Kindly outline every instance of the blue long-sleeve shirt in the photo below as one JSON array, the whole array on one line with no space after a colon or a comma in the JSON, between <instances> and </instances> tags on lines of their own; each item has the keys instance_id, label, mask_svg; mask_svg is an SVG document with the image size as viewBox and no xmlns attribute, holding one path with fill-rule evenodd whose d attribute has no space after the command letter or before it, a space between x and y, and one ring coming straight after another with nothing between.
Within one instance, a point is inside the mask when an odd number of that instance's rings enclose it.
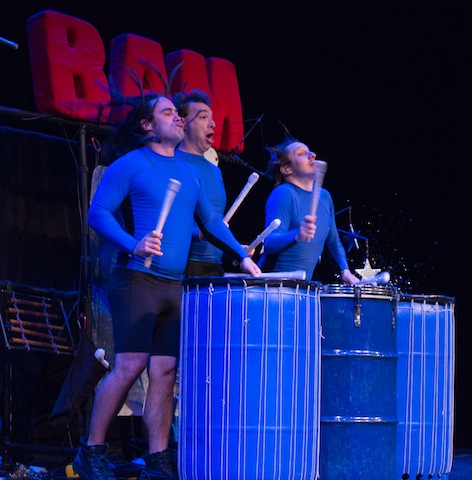
<instances>
[{"instance_id":1,"label":"blue long-sleeve shirt","mask_svg":"<svg viewBox=\"0 0 472 480\"><path fill-rule=\"evenodd\" d=\"M308 279L312 279L315 267L326 245L341 269L347 269L348 265L345 251L336 228L334 206L331 196L327 190L321 189L317 212L316 229L314 238L309 242L297 242L295 238L299 230L300 224L304 217L309 214L312 201L312 192L306 191L291 183L283 183L275 188L270 194L266 203L265 221L266 227L277 217L281 220L281 225L264 240L264 252L259 262L260 269L266 272L274 271L281 272L299 270L305 271Z\"/></svg>"},{"instance_id":2,"label":"blue long-sleeve shirt","mask_svg":"<svg viewBox=\"0 0 472 480\"><path fill-rule=\"evenodd\" d=\"M176 150L175 157L192 165L198 169L203 183L203 187L209 198L216 213L223 218L227 200L222 174L220 168L210 162L203 156ZM195 223L194 228L194 232L189 254L189 260L200 262L206 262L222 264L223 260L223 251L205 239L200 241L198 238L199 228Z\"/></svg>"},{"instance_id":3,"label":"blue long-sleeve shirt","mask_svg":"<svg viewBox=\"0 0 472 480\"><path fill-rule=\"evenodd\" d=\"M232 257L239 260L248 256L223 222L220 215L215 212L207 195L204 190L199 173L192 166L173 157L168 157L157 154L146 146L128 153L111 164L105 172L94 196L88 214L89 225L98 233L114 243L121 251L116 265L170 279L182 279L187 260L195 217L206 237L223 249ZM163 256L153 255L150 269L144 266L145 257L134 255L133 251L138 241L155 229L170 177L181 182L180 190L176 195L162 231L163 235L161 249Z\"/></svg>"}]
</instances>

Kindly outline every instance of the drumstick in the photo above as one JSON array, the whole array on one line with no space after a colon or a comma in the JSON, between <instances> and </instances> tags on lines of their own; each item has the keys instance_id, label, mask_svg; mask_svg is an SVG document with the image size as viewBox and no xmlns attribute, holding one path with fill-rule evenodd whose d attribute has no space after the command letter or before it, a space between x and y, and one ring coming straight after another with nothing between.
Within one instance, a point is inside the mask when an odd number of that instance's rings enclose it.
<instances>
[{"instance_id":1,"label":"drumstick","mask_svg":"<svg viewBox=\"0 0 472 480\"><path fill-rule=\"evenodd\" d=\"M167 189L161 209L158 221L155 230L157 233L161 233L163 227L166 220L175 197L180 188L181 184L178 180L170 178ZM146 268L150 268L152 261L152 253L146 257L144 264Z\"/></svg>"},{"instance_id":2,"label":"drumstick","mask_svg":"<svg viewBox=\"0 0 472 480\"><path fill-rule=\"evenodd\" d=\"M222 220L227 224L234 214L237 208L238 208L253 186L259 179L259 174L253 172L249 177L246 184Z\"/></svg>"},{"instance_id":3,"label":"drumstick","mask_svg":"<svg viewBox=\"0 0 472 480\"><path fill-rule=\"evenodd\" d=\"M327 162L320 160L316 160L318 167L318 171L315 178L315 181L313 190L312 203L310 215L315 216L317 210L321 189L327 168Z\"/></svg>"},{"instance_id":4,"label":"drumstick","mask_svg":"<svg viewBox=\"0 0 472 480\"><path fill-rule=\"evenodd\" d=\"M105 358L105 350L102 348L97 348L94 354L94 356L104 367L108 369L110 365L108 361Z\"/></svg>"},{"instance_id":5,"label":"drumstick","mask_svg":"<svg viewBox=\"0 0 472 480\"><path fill-rule=\"evenodd\" d=\"M255 248L273 231L280 226L281 222L281 220L277 218L276 217L269 225L261 234L257 236L255 240L247 247L247 251L249 252Z\"/></svg>"},{"instance_id":6,"label":"drumstick","mask_svg":"<svg viewBox=\"0 0 472 480\"><path fill-rule=\"evenodd\" d=\"M271 232L277 228L278 228L281 222L280 219L276 218L269 225L261 234L257 236L255 240L249 245L247 246L246 250L248 253L252 250L256 248ZM234 261L233 262L233 266L237 266L240 262L236 260Z\"/></svg>"}]
</instances>

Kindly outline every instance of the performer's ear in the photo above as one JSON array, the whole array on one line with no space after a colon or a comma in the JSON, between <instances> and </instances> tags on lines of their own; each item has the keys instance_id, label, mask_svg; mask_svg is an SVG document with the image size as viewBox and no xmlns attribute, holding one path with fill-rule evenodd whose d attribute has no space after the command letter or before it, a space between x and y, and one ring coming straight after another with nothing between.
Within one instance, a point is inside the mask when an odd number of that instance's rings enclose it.
<instances>
[{"instance_id":1,"label":"performer's ear","mask_svg":"<svg viewBox=\"0 0 472 480\"><path fill-rule=\"evenodd\" d=\"M290 165L285 165L280 167L280 172L284 175L288 175L292 173L292 171Z\"/></svg>"},{"instance_id":2,"label":"performer's ear","mask_svg":"<svg viewBox=\"0 0 472 480\"><path fill-rule=\"evenodd\" d=\"M142 119L140 122L140 125L143 130L146 131L146 132L151 130L152 129L152 125L150 121L146 119Z\"/></svg>"}]
</instances>

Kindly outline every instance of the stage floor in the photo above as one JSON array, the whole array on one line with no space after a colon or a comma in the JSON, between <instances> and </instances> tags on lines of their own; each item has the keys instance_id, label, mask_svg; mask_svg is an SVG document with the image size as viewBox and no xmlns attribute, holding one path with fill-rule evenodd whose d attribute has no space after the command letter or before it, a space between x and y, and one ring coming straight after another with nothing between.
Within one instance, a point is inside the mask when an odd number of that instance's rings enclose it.
<instances>
[{"instance_id":1,"label":"stage floor","mask_svg":"<svg viewBox=\"0 0 472 480\"><path fill-rule=\"evenodd\" d=\"M472 480L472 450L457 451L454 457L452 470L448 477L448 480ZM117 461L115 464L116 468L115 472L117 478L122 479L136 478L139 474L140 467L132 463ZM48 471L49 475L45 475L41 477L41 480L51 479L60 480L67 480L63 466L59 465L55 468L49 465ZM0 468L0 478L7 480L10 480L12 472L2 471ZM110 459L116 461L117 457ZM402 480L400 479L391 479L394 480Z\"/></svg>"},{"instance_id":2,"label":"stage floor","mask_svg":"<svg viewBox=\"0 0 472 480\"><path fill-rule=\"evenodd\" d=\"M450 480L472 480L472 451L470 452L459 453L454 457L453 468L448 478ZM61 479L65 479L67 478L63 472L62 468L59 467L49 478ZM116 476L119 478L127 478L129 476L125 474L123 477L120 475ZM8 473L4 472L5 476L1 478L7 478ZM131 471L129 475L134 475ZM47 474L46 476L42 478L48 478ZM0 470L0 477L2 474ZM399 478L394 480L400 480ZM123 470L126 471L126 468Z\"/></svg>"},{"instance_id":3,"label":"stage floor","mask_svg":"<svg viewBox=\"0 0 472 480\"><path fill-rule=\"evenodd\" d=\"M454 457L453 466L451 473L449 476L449 480L472 480L472 451L464 451L462 452L457 452Z\"/></svg>"}]
</instances>

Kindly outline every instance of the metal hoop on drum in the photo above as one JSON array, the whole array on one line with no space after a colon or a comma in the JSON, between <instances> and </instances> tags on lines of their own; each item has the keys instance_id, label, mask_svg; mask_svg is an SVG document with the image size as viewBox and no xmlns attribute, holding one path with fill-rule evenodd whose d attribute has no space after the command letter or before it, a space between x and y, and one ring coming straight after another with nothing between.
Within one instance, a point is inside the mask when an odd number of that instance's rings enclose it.
<instances>
[{"instance_id":1,"label":"metal hoop on drum","mask_svg":"<svg viewBox=\"0 0 472 480\"><path fill-rule=\"evenodd\" d=\"M397 425L396 402L396 342L395 321L396 291L393 287L364 285L360 286L334 285L323 285L320 291L322 338L322 371L320 431L321 435L320 468L321 478L327 480L343 478L370 478L390 480L395 477L396 431Z\"/></svg>"},{"instance_id":2,"label":"metal hoop on drum","mask_svg":"<svg viewBox=\"0 0 472 480\"><path fill-rule=\"evenodd\" d=\"M320 356L319 295L316 285L304 281L280 278L225 277L193 277L183 282L181 353L180 367L179 472L181 478L205 479L216 478L319 478L319 420Z\"/></svg>"},{"instance_id":3,"label":"metal hoop on drum","mask_svg":"<svg viewBox=\"0 0 472 480\"><path fill-rule=\"evenodd\" d=\"M430 295L403 295L399 299L397 311L398 361L397 379L399 420L397 443L397 478L403 478L407 475L411 478L442 478L452 471L453 451L455 328L454 311L454 299L450 297Z\"/></svg>"}]
</instances>

